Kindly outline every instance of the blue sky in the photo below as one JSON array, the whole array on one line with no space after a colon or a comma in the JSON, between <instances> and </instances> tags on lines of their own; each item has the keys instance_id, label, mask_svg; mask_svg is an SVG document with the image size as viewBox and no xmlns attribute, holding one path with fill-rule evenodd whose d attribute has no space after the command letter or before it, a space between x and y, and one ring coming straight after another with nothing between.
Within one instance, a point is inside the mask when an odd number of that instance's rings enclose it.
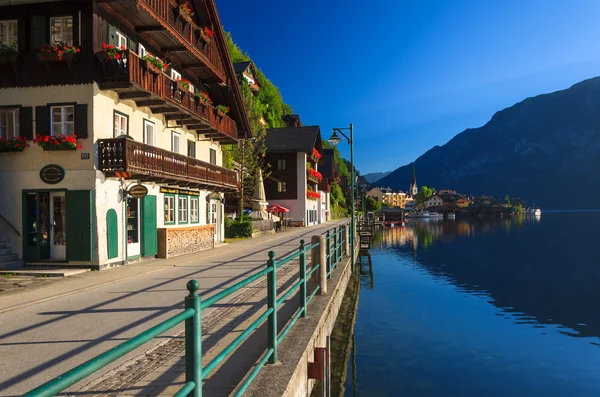
<instances>
[{"instance_id":1,"label":"blue sky","mask_svg":"<svg viewBox=\"0 0 600 397\"><path fill-rule=\"evenodd\" d=\"M393 170L414 160L433 146L443 144L465 129L482 126L498 111L531 96L566 88L582 80L600 75L600 1L586 0L422 1L380 0L376 1L338 0L263 0L259 1L216 0L222 23L236 42L280 89L286 102L290 104L306 125L320 125L325 139L333 128L355 124L355 164L362 173ZM343 155L349 158L347 145L340 144Z\"/></svg>"}]
</instances>

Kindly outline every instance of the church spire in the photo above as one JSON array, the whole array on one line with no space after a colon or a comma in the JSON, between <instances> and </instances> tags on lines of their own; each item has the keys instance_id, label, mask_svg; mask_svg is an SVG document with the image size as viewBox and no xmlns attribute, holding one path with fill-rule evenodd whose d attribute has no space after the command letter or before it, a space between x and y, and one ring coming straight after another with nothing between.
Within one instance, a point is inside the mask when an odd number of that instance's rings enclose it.
<instances>
[{"instance_id":1,"label":"church spire","mask_svg":"<svg viewBox=\"0 0 600 397\"><path fill-rule=\"evenodd\" d=\"M416 176L414 162L412 164L412 168L413 174L411 184L416 186Z\"/></svg>"},{"instance_id":2,"label":"church spire","mask_svg":"<svg viewBox=\"0 0 600 397\"><path fill-rule=\"evenodd\" d=\"M414 196L418 193L418 189L416 181L416 175L414 163L413 161L412 168L413 174L409 189L409 193Z\"/></svg>"}]
</instances>

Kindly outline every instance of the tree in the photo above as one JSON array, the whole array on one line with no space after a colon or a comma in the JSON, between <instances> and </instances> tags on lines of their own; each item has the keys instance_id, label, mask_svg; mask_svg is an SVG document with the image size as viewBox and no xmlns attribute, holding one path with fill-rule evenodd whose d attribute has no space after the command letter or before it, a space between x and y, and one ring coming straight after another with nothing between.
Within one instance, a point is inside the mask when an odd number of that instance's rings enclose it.
<instances>
[{"instance_id":1,"label":"tree","mask_svg":"<svg viewBox=\"0 0 600 397\"><path fill-rule=\"evenodd\" d=\"M380 210L382 205L382 203L372 197L367 197L366 200L366 210L372 212L376 212Z\"/></svg>"},{"instance_id":2,"label":"tree","mask_svg":"<svg viewBox=\"0 0 600 397\"><path fill-rule=\"evenodd\" d=\"M428 188L427 186L422 186L420 190L417 194L415 198L416 204L421 204L436 193L436 190L432 188Z\"/></svg>"},{"instance_id":3,"label":"tree","mask_svg":"<svg viewBox=\"0 0 600 397\"><path fill-rule=\"evenodd\" d=\"M506 207L512 207L511 201L508 195L509 194L506 194L505 199Z\"/></svg>"}]
</instances>

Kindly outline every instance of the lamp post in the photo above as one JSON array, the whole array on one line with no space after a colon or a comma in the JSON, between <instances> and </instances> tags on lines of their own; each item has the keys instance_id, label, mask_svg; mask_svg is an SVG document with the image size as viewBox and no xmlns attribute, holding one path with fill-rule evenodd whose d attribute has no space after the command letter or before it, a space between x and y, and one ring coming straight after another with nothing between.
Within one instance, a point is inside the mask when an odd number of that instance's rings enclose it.
<instances>
[{"instance_id":1,"label":"lamp post","mask_svg":"<svg viewBox=\"0 0 600 397\"><path fill-rule=\"evenodd\" d=\"M333 128L333 134L328 140L328 142L335 146L342 141L338 133L342 135L347 140L350 147L351 176L351 228L350 235L351 257L351 270L354 271L355 267L355 259L354 255L355 239L355 173L354 169L353 132L353 124L350 124L349 128ZM349 130L350 132L349 138L342 130Z\"/></svg>"}]
</instances>

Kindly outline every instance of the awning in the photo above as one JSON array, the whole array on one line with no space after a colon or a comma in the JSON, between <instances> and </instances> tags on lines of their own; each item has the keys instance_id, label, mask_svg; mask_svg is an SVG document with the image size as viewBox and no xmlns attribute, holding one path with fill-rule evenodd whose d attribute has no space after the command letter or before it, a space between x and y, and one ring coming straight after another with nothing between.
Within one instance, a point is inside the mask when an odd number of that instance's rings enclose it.
<instances>
[{"instance_id":1,"label":"awning","mask_svg":"<svg viewBox=\"0 0 600 397\"><path fill-rule=\"evenodd\" d=\"M267 206L267 210L268 212L283 213L288 213L290 210L286 208L276 204L271 205Z\"/></svg>"}]
</instances>

